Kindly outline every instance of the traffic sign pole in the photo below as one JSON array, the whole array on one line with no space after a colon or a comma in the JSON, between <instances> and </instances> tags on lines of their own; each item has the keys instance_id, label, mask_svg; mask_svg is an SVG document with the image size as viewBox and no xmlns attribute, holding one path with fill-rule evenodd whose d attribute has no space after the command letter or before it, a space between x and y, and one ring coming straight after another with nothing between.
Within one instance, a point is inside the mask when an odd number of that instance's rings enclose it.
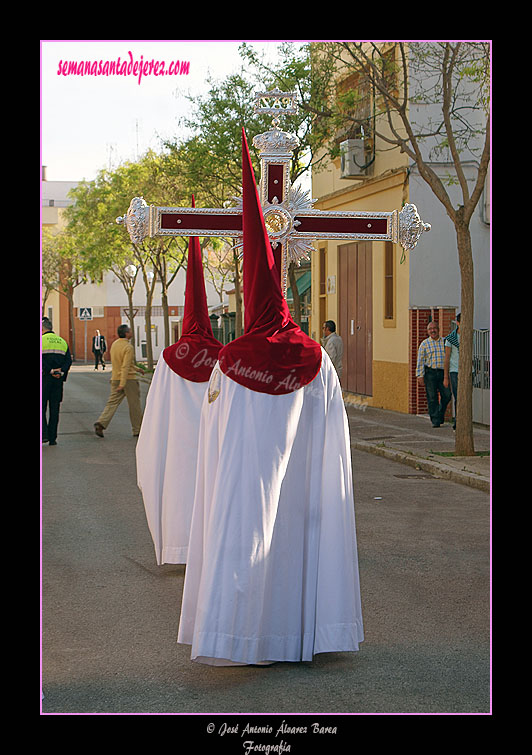
<instances>
[{"instance_id":1,"label":"traffic sign pole","mask_svg":"<svg viewBox=\"0 0 532 755\"><path fill-rule=\"evenodd\" d=\"M78 318L84 321L85 349L85 364L87 364L87 321L92 319L92 307L83 307L78 310Z\"/></svg>"}]
</instances>

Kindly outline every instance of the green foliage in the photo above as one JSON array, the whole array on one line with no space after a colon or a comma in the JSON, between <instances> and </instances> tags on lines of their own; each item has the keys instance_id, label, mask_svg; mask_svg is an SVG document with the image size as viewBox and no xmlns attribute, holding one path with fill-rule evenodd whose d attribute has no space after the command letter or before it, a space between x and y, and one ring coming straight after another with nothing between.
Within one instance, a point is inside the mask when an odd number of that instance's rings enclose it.
<instances>
[{"instance_id":1,"label":"green foliage","mask_svg":"<svg viewBox=\"0 0 532 755\"><path fill-rule=\"evenodd\" d=\"M163 158L149 151L137 163L125 162L112 171L102 170L94 181L82 182L69 193L74 202L66 211L68 235L85 272L93 278L100 277L105 270L124 267L133 257L139 264L148 264L151 257L158 257L162 252L167 253L167 268L169 272L181 265L186 247L186 240L171 239L162 249L160 239L148 239L139 247L134 247L124 227L116 223L116 218L125 214L133 197L142 195L148 204L166 204L168 183L165 175Z\"/></svg>"}]
</instances>

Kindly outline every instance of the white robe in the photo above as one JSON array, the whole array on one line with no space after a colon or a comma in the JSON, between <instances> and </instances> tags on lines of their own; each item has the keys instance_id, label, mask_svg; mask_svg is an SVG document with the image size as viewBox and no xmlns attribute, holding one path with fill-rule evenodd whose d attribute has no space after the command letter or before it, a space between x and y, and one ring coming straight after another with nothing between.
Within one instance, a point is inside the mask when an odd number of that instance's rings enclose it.
<instances>
[{"instance_id":1,"label":"white robe","mask_svg":"<svg viewBox=\"0 0 532 755\"><path fill-rule=\"evenodd\" d=\"M137 483L142 493L147 521L154 545L157 564L170 563L186 563L194 494L195 474L197 459L197 442L202 403L209 382L196 383L185 379L175 373L161 356L158 362L147 397L141 428L136 448L137 472Z\"/></svg>"},{"instance_id":2,"label":"white robe","mask_svg":"<svg viewBox=\"0 0 532 755\"><path fill-rule=\"evenodd\" d=\"M211 404L205 396L201 415L195 500L178 638L178 643L191 644L191 659L214 665L252 664L268 661L308 661L319 652L358 650L363 634L355 525L349 432L339 379L324 349L320 372L310 384L291 393L278 396L254 392L236 383L215 367L210 380L219 379L220 393Z\"/></svg>"}]
</instances>

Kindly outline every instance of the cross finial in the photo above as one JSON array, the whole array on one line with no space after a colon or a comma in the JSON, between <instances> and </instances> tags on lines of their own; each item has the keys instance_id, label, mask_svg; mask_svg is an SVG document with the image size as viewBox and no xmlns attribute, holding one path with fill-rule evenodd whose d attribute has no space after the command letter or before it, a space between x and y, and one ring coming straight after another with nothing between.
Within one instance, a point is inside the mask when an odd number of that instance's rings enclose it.
<instances>
[{"instance_id":1,"label":"cross finial","mask_svg":"<svg viewBox=\"0 0 532 755\"><path fill-rule=\"evenodd\" d=\"M272 90L267 92L255 92L255 98L254 113L270 114L274 116L272 123L273 127L277 127L279 123L279 116L283 114L293 114L297 113L296 92L282 92L277 87Z\"/></svg>"}]
</instances>

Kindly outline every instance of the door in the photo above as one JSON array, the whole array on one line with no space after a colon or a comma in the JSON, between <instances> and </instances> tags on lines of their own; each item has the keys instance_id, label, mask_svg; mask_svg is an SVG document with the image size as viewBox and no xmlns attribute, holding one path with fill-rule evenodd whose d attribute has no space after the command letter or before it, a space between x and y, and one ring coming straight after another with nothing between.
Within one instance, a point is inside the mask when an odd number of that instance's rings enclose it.
<instances>
[{"instance_id":1,"label":"door","mask_svg":"<svg viewBox=\"0 0 532 755\"><path fill-rule=\"evenodd\" d=\"M338 330L344 344L343 366L341 383L344 390L363 395L372 395L372 242L360 242L338 246L339 292L338 310L339 314Z\"/></svg>"}]
</instances>

